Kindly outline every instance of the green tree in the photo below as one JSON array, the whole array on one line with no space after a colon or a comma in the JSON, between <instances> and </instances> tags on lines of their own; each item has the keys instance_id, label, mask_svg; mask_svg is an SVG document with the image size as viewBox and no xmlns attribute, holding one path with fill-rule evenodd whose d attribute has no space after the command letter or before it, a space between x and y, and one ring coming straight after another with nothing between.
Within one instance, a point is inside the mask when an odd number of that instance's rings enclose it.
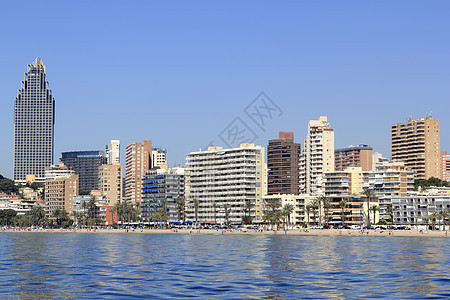
<instances>
[{"instance_id":1,"label":"green tree","mask_svg":"<svg viewBox=\"0 0 450 300\"><path fill-rule=\"evenodd\" d=\"M311 211L312 213L313 208L311 204L309 204L305 206L305 211L307 215L307 227L309 227L310 215Z\"/></svg>"},{"instance_id":2,"label":"green tree","mask_svg":"<svg viewBox=\"0 0 450 300\"><path fill-rule=\"evenodd\" d=\"M291 215L294 211L294 205L290 204L285 204L283 207L283 215L285 218L287 225L286 230L289 226L290 222L290 217Z\"/></svg>"},{"instance_id":3,"label":"green tree","mask_svg":"<svg viewBox=\"0 0 450 300\"><path fill-rule=\"evenodd\" d=\"M254 206L254 204L251 200L247 199L244 204L244 216L243 220L245 224L249 224L252 222L251 215L251 210Z\"/></svg>"},{"instance_id":4,"label":"green tree","mask_svg":"<svg viewBox=\"0 0 450 300\"><path fill-rule=\"evenodd\" d=\"M368 188L364 188L363 193L363 194L366 199L367 211L367 226L369 227L371 223L370 216L370 204L371 200L375 198L376 196L374 192Z\"/></svg>"},{"instance_id":5,"label":"green tree","mask_svg":"<svg viewBox=\"0 0 450 300\"><path fill-rule=\"evenodd\" d=\"M379 211L379 207L376 205L372 205L370 208L370 210L373 214L373 223L375 223L376 217L376 212Z\"/></svg>"},{"instance_id":6,"label":"green tree","mask_svg":"<svg viewBox=\"0 0 450 300\"><path fill-rule=\"evenodd\" d=\"M0 222L2 226L9 226L13 225L13 222L16 216L17 216L17 212L15 210L11 209L8 209L4 210L0 210Z\"/></svg>"},{"instance_id":7,"label":"green tree","mask_svg":"<svg viewBox=\"0 0 450 300\"><path fill-rule=\"evenodd\" d=\"M225 214L226 226L229 226L230 222L229 224L229 216L231 208L231 205L226 203L226 204L223 205L224 210Z\"/></svg>"},{"instance_id":8,"label":"green tree","mask_svg":"<svg viewBox=\"0 0 450 300\"><path fill-rule=\"evenodd\" d=\"M19 190L19 187L14 184L16 183L12 180L2 176L1 174L0 176L0 192L2 192L8 194L18 194Z\"/></svg>"},{"instance_id":9,"label":"green tree","mask_svg":"<svg viewBox=\"0 0 450 300\"><path fill-rule=\"evenodd\" d=\"M185 205L186 201L184 197L181 197L177 199L176 209L178 213L178 219L180 223L182 218L183 222L185 221Z\"/></svg>"}]
</instances>

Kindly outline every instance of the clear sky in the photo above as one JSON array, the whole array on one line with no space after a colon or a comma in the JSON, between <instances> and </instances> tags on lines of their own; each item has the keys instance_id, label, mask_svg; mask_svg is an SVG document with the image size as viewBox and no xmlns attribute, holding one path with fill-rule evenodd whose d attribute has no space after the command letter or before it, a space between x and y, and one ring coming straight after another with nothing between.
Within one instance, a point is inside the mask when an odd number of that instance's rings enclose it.
<instances>
[{"instance_id":1,"label":"clear sky","mask_svg":"<svg viewBox=\"0 0 450 300\"><path fill-rule=\"evenodd\" d=\"M223 144L218 136L238 116L257 136L255 143L265 145L268 139L276 138L279 131L294 131L296 142L304 142L308 121L325 114L335 131L336 148L363 143L373 146L374 150L390 157L390 124L406 121L407 117L419 118L432 111L435 118L441 120L441 149L450 151L450 122L448 116L450 105L450 1L250 1L4 1L0 10L0 57L2 69L0 73L0 173L12 178L13 154L13 103L28 65L39 55L47 68L47 77L56 102L55 147L55 163L59 161L61 152L76 150L103 150L110 139L121 139L123 153L128 142L152 139L154 145L167 148L170 165L184 162L185 154L203 148L213 140L215 145ZM245 114L244 109L263 90L282 111L260 128Z\"/></svg>"}]
</instances>

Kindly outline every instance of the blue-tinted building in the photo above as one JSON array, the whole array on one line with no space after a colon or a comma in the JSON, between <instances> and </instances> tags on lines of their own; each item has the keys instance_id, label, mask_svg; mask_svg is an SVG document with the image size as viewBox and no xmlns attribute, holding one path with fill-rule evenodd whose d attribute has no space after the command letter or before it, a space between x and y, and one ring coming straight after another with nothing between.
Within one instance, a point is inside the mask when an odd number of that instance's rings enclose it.
<instances>
[{"instance_id":1,"label":"blue-tinted building","mask_svg":"<svg viewBox=\"0 0 450 300\"><path fill-rule=\"evenodd\" d=\"M86 191L97 190L98 188L99 171L99 167L107 162L107 159L104 151L74 151L72 152L63 152L60 161L65 163L65 165L74 169L75 173L79 175L79 188Z\"/></svg>"}]
</instances>

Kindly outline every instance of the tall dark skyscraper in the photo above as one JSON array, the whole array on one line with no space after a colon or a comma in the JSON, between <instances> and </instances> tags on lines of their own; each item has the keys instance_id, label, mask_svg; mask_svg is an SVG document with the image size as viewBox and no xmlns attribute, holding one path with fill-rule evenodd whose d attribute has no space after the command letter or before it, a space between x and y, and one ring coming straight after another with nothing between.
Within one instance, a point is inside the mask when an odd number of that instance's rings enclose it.
<instances>
[{"instance_id":1,"label":"tall dark skyscraper","mask_svg":"<svg viewBox=\"0 0 450 300\"><path fill-rule=\"evenodd\" d=\"M46 80L46 69L40 57L38 57L32 64L28 65L28 69L21 87L15 100L14 115L14 180L25 180L27 175L36 175L39 177L44 177L44 168L53 164L54 134L54 108L55 102L48 84Z\"/></svg>"}]
</instances>

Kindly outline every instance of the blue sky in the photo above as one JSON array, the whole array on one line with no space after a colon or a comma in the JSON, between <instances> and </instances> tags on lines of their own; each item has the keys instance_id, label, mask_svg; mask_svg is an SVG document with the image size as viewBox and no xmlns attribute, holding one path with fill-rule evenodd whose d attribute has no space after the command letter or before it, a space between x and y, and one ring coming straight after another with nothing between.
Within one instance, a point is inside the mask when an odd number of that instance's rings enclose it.
<instances>
[{"instance_id":1,"label":"blue sky","mask_svg":"<svg viewBox=\"0 0 450 300\"><path fill-rule=\"evenodd\" d=\"M268 139L276 138L279 131L294 131L296 141L303 143L306 133L308 120L327 115L335 133L336 148L363 143L373 146L375 151L390 156L390 124L405 121L408 116L419 118L432 111L435 118L441 120L441 149L450 151L450 122L448 117L450 92L450 1L409 1L106 1L6 1L0 11L1 71L0 76L0 173L12 178L13 138L13 103L28 65L39 55L47 68L47 77L56 102L55 147L55 164L63 151L103 149L110 139L121 139L123 153L128 142L151 139L155 145L167 148L170 164L184 163L185 154L202 148L212 141L221 146L218 135L238 116L257 134L256 143L266 145ZM269 121L263 129L256 126L244 113L244 109L263 90L283 111L282 115Z\"/></svg>"}]
</instances>

